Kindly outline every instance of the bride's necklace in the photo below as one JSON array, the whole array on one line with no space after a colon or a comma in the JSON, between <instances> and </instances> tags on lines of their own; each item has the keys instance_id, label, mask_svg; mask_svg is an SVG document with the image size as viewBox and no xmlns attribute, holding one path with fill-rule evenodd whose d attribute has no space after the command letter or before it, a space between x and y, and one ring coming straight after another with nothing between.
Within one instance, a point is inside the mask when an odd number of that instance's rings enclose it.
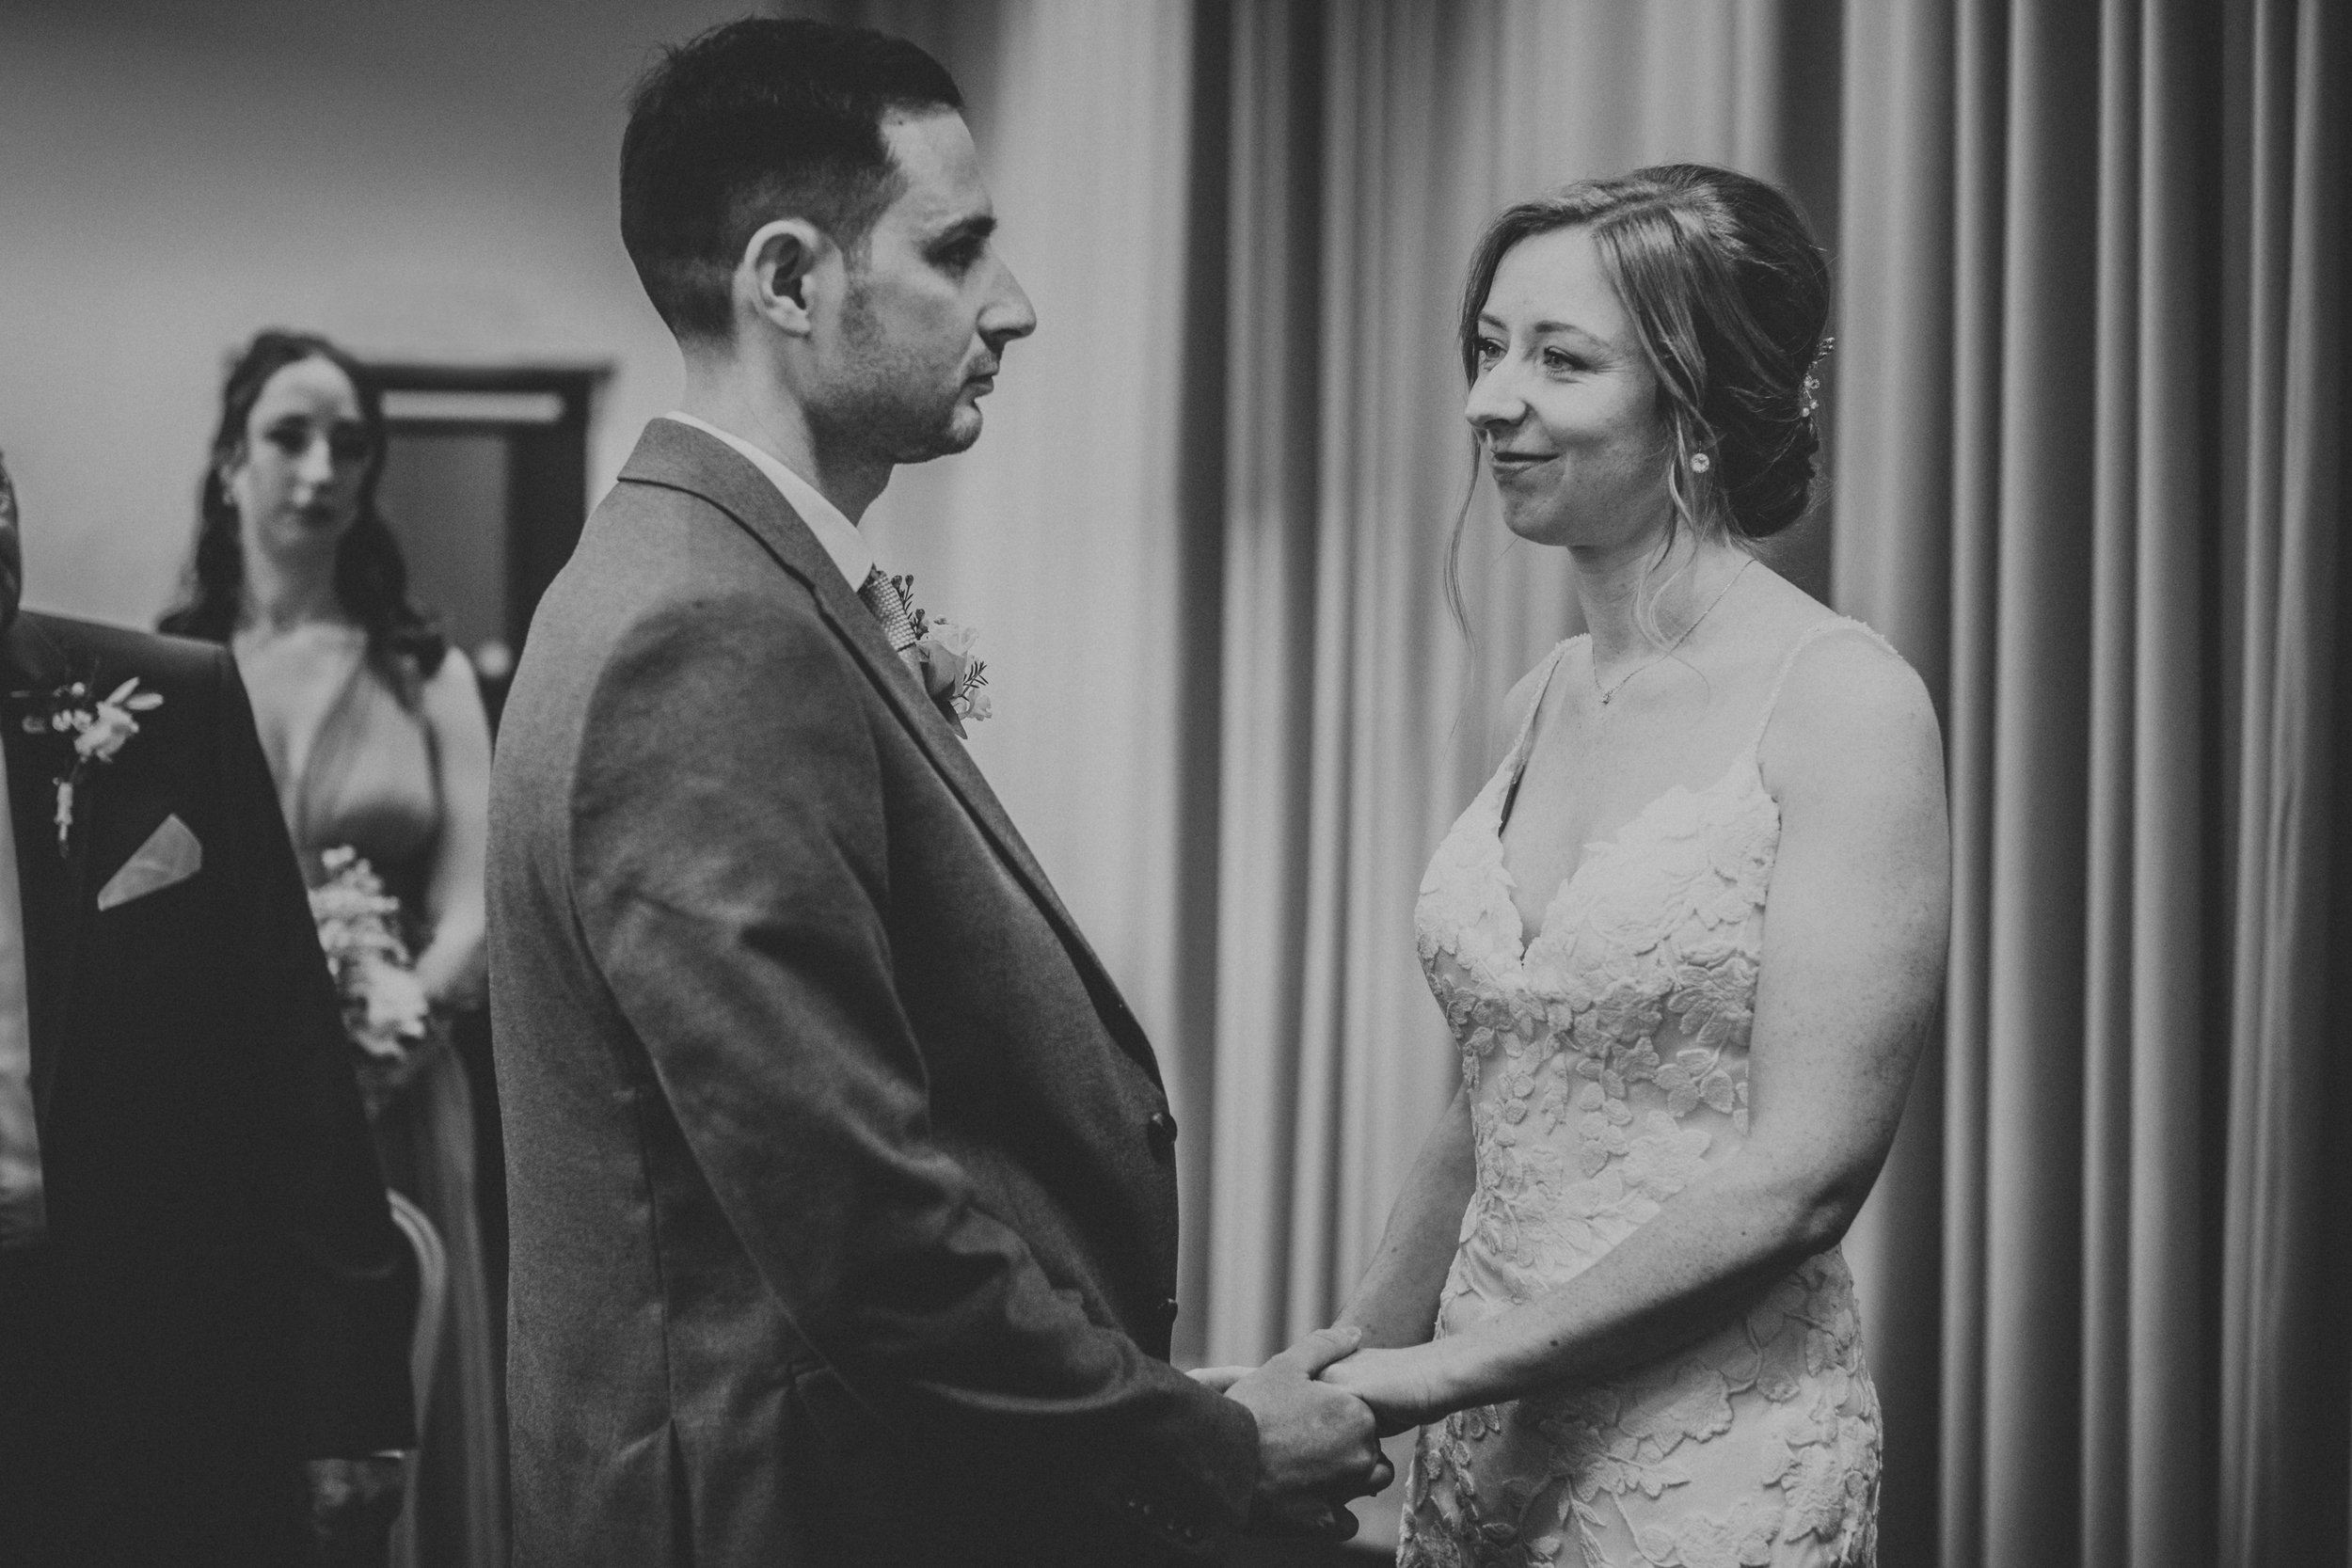
<instances>
[{"instance_id":1,"label":"bride's necklace","mask_svg":"<svg viewBox=\"0 0 2352 1568\"><path fill-rule=\"evenodd\" d=\"M1602 706L1609 705L1616 692L1639 673L1673 656L1728 594L1747 568L1754 563L1755 558L1750 556L1735 572L1696 618L1662 651L1605 687L1601 686L1596 660L1587 670Z\"/></svg>"}]
</instances>

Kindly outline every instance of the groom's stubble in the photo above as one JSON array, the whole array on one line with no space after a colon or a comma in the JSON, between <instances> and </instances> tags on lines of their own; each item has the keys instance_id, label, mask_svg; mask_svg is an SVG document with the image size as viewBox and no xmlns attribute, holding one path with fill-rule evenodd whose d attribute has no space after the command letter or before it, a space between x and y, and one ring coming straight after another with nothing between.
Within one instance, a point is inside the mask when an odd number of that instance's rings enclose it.
<instances>
[{"instance_id":1,"label":"groom's stubble","mask_svg":"<svg viewBox=\"0 0 2352 1568\"><path fill-rule=\"evenodd\" d=\"M967 451L979 439L983 421L979 408L965 400L963 381L932 363L918 345L895 336L876 307L874 279L864 266L851 272L840 316L843 374L830 395L805 408L812 434L829 451L856 452L894 466L914 464Z\"/></svg>"}]
</instances>

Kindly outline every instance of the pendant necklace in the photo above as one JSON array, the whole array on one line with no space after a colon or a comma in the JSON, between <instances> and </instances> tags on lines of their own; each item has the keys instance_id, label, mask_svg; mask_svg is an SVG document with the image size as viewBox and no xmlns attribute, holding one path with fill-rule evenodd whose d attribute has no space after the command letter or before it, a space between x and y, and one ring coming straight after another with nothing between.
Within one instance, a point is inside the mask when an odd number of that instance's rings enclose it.
<instances>
[{"instance_id":1,"label":"pendant necklace","mask_svg":"<svg viewBox=\"0 0 2352 1568\"><path fill-rule=\"evenodd\" d=\"M1673 656L1728 594L1756 558L1750 556L1735 572L1706 608L1667 648L1604 688L1599 681L1597 661L1587 671L1603 707L1611 704L1614 694L1635 676L1656 664Z\"/></svg>"}]
</instances>

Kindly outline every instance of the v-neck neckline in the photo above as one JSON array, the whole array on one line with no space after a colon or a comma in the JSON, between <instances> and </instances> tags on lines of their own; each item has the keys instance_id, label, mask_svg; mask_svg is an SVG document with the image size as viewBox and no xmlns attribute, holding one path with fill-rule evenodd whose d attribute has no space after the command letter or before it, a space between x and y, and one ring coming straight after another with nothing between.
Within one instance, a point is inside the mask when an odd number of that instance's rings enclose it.
<instances>
[{"instance_id":1,"label":"v-neck neckline","mask_svg":"<svg viewBox=\"0 0 2352 1568\"><path fill-rule=\"evenodd\" d=\"M1739 778L1744 769L1761 783L1755 762L1756 748L1750 745L1734 755L1721 776L1695 789L1678 781L1658 793L1608 834L1585 841L1578 863L1564 877L1543 907L1540 925L1531 931L1512 894L1519 885L1507 864L1502 836L1504 822L1499 806L1491 832L1494 845L1493 868L1497 893L1510 910L1518 942L1517 958L1521 964L1552 926L1565 897L1594 864L1630 842L1633 830L1645 823L1664 804L1678 798L1701 799L1713 795Z\"/></svg>"},{"instance_id":2,"label":"v-neck neckline","mask_svg":"<svg viewBox=\"0 0 2352 1568\"><path fill-rule=\"evenodd\" d=\"M1494 890L1510 912L1510 926L1518 941L1515 961L1523 968L1530 953L1552 927L1561 904L1591 866L1609 852L1626 845L1632 831L1666 802L1678 797L1700 799L1717 792L1740 773L1743 763L1761 787L1756 744L1753 741L1733 755L1720 776L1696 789L1677 781L1656 794L1609 833L1584 841L1577 864L1564 876L1541 909L1540 924L1531 931L1513 894L1519 884L1509 867L1502 838L1530 759L1536 722L1560 662L1576 637L1558 643L1499 780L1508 780L1493 801L1494 819L1486 832L1493 846L1492 865Z\"/></svg>"}]
</instances>

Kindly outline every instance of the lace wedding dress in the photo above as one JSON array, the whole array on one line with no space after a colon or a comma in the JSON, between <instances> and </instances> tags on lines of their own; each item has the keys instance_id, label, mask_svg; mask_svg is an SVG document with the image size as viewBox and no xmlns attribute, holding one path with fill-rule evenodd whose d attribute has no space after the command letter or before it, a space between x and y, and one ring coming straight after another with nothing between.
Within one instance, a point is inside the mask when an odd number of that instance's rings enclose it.
<instances>
[{"instance_id":1,"label":"lace wedding dress","mask_svg":"<svg viewBox=\"0 0 2352 1568\"><path fill-rule=\"evenodd\" d=\"M1749 1034L1780 815L1759 774L1756 750L1796 655L1820 632L1868 629L1840 621L1813 627L1789 652L1748 744L1713 784L1669 789L1587 856L1549 902L1541 929L1525 944L1500 840L1506 801L1523 768L1542 691L1569 642L1554 649L1508 758L1451 830L1425 874L1416 912L1419 954L1458 1045L1471 1101L1477 1180L1440 1305L1437 1334L1451 1335L1570 1281L1657 1213L1661 1203L1740 1148L1746 1137ZM1836 1248L1806 1260L1737 1320L1691 1348L1601 1382L1565 1386L1457 1413L1422 1432L1407 1485L1399 1568L1851 1568L1872 1561L1881 1427L1845 1262Z\"/></svg>"}]
</instances>

